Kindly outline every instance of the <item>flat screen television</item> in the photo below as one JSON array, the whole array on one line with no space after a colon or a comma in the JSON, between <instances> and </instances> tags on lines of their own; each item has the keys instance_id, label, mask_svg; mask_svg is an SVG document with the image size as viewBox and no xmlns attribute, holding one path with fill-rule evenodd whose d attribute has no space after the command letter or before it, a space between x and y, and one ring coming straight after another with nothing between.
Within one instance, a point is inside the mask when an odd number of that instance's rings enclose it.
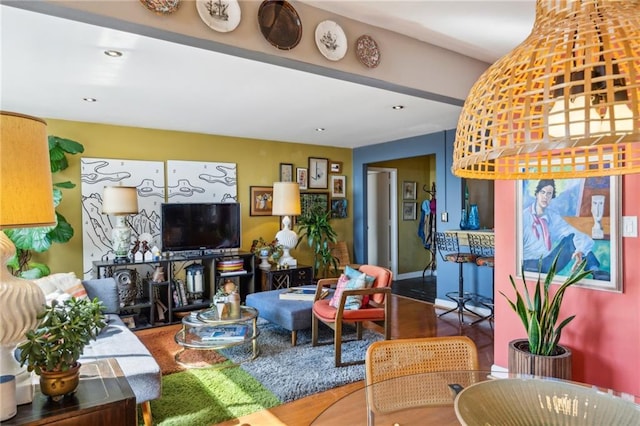
<instances>
[{"instance_id":1,"label":"flat screen television","mask_svg":"<svg viewBox=\"0 0 640 426\"><path fill-rule=\"evenodd\" d=\"M162 251L217 250L238 249L241 245L241 215L240 204L236 203L164 203L161 207L161 219Z\"/></svg>"}]
</instances>

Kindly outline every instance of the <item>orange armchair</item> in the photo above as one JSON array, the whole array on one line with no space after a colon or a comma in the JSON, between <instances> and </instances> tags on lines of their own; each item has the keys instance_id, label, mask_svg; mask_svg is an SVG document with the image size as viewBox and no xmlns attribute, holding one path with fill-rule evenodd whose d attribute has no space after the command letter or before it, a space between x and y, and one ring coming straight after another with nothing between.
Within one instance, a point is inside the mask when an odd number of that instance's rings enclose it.
<instances>
[{"instance_id":1,"label":"orange armchair","mask_svg":"<svg viewBox=\"0 0 640 426\"><path fill-rule=\"evenodd\" d=\"M319 299L324 287L333 287L339 282L337 278L322 279L318 281L312 312L312 346L317 346L319 321L334 329L335 367L354 364L362 364L365 360L346 363L341 362L341 348L343 323L351 323L356 325L357 340L362 340L362 325L364 321L374 322L383 326L385 339L390 339L391 324L390 305L388 298L391 293L392 273L389 269L383 267L371 265L361 265L359 271L375 278L371 288L355 289L347 289L342 293L337 309L329 305L330 298ZM352 310L345 309L345 304L348 296L368 295L368 301L360 309Z\"/></svg>"}]
</instances>

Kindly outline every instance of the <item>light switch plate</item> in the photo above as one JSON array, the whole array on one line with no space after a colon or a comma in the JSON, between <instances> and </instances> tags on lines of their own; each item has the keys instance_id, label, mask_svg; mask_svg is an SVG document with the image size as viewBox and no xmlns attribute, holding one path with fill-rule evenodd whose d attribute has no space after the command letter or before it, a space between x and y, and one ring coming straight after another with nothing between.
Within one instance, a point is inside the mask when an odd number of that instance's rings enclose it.
<instances>
[{"instance_id":1,"label":"light switch plate","mask_svg":"<svg viewBox=\"0 0 640 426\"><path fill-rule=\"evenodd\" d=\"M448 222L448 212L443 212L441 215L441 221L444 222Z\"/></svg>"},{"instance_id":2,"label":"light switch plate","mask_svg":"<svg viewBox=\"0 0 640 426\"><path fill-rule=\"evenodd\" d=\"M633 237L638 238L638 216L623 216L622 229L622 237Z\"/></svg>"}]
</instances>

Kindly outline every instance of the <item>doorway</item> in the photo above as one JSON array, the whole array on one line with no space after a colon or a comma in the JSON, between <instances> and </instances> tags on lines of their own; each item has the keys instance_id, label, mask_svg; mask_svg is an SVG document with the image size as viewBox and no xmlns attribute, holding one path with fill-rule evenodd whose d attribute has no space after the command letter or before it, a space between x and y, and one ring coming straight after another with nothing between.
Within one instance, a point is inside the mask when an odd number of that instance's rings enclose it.
<instances>
[{"instance_id":1,"label":"doorway","mask_svg":"<svg viewBox=\"0 0 640 426\"><path fill-rule=\"evenodd\" d=\"M398 273L398 249L397 240L398 218L396 206L397 202L397 169L389 168L367 167L367 263L387 267L392 271L395 277Z\"/></svg>"}]
</instances>

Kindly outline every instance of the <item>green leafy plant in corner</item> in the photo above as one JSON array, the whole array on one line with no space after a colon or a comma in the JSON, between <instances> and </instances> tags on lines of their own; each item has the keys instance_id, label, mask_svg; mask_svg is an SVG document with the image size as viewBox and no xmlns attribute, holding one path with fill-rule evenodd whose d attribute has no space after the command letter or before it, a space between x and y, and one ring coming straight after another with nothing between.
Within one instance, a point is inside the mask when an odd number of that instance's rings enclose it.
<instances>
[{"instance_id":1,"label":"green leafy plant in corner","mask_svg":"<svg viewBox=\"0 0 640 426\"><path fill-rule=\"evenodd\" d=\"M29 372L33 371L39 375L44 371L66 371L75 366L85 347L90 341L96 338L97 334L105 325L102 302L98 299L79 299L71 298L62 302L54 300L38 315L39 325L26 333L26 340L19 345L21 366L26 364Z\"/></svg>"},{"instance_id":2,"label":"green leafy plant in corner","mask_svg":"<svg viewBox=\"0 0 640 426\"><path fill-rule=\"evenodd\" d=\"M41 227L8 229L3 231L12 240L16 247L16 255L9 261L8 265L13 275L28 279L34 279L48 275L50 271L47 265L32 261L32 252L46 252L53 243L66 243L73 237L74 231L72 227L67 221L65 217L56 211L56 222L55 226ZM69 167L67 154L75 154L84 152L84 146L77 142L55 136L48 136L51 173L56 173ZM62 189L74 188L75 184L69 181L53 183L53 193L54 207L58 206L62 199Z\"/></svg>"},{"instance_id":3,"label":"green leafy plant in corner","mask_svg":"<svg viewBox=\"0 0 640 426\"><path fill-rule=\"evenodd\" d=\"M328 276L331 271L336 272L338 265L338 260L332 253L330 243L335 243L337 240L337 234L330 224L330 213L318 206L305 215L298 217L298 230L299 240L296 247L300 244L303 239L306 239L309 246L314 251L314 276L322 278Z\"/></svg>"},{"instance_id":4,"label":"green leafy plant in corner","mask_svg":"<svg viewBox=\"0 0 640 426\"><path fill-rule=\"evenodd\" d=\"M507 300L512 309L520 318L528 335L529 352L536 355L552 356L556 354L562 331L565 326L574 319L575 314L563 320L558 324L558 318L560 309L566 289L588 276L591 272L585 270L586 260L579 264L559 287L552 298L549 290L556 273L556 264L559 256L556 256L542 283L540 268L532 300L525 276L523 266L522 271L522 292L517 288L514 278L510 275L510 281L516 293L516 300L509 299L504 293L500 292Z\"/></svg>"}]
</instances>

